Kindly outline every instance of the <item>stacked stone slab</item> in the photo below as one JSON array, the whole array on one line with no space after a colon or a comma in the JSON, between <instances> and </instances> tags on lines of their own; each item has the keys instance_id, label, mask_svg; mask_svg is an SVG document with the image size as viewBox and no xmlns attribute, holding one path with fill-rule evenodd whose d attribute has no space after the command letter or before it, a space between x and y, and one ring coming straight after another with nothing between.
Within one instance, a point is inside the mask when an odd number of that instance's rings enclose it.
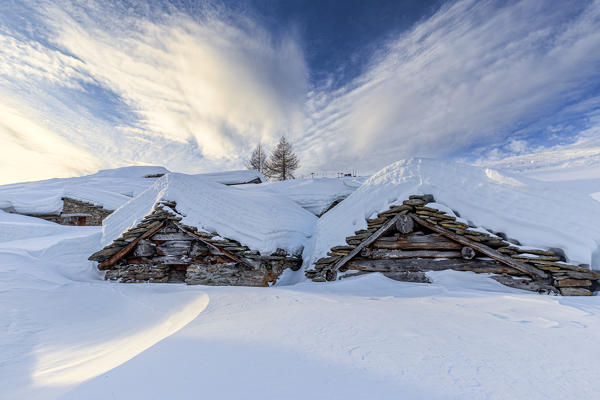
<instances>
[{"instance_id":1,"label":"stacked stone slab","mask_svg":"<svg viewBox=\"0 0 600 400\"><path fill-rule=\"evenodd\" d=\"M59 224L64 225L72 225L99 226L106 217L111 214L114 210L107 210L102 206L87 202L66 197L62 198L63 203L63 207L61 212L57 214L24 214L39 218Z\"/></svg>"},{"instance_id":2,"label":"stacked stone slab","mask_svg":"<svg viewBox=\"0 0 600 400\"><path fill-rule=\"evenodd\" d=\"M491 269L505 272L493 277L499 282L506 285L540 292L557 293L564 295L591 295L593 286L598 285L599 273L580 266L570 265L564 262L564 255L559 251L532 249L526 249L519 246L517 241L507 238L502 234L487 233L459 221L455 217L428 205L434 201L432 195L412 195L400 205L395 205L373 218L367 220L367 229L359 230L353 235L346 238L347 245L332 247L327 256L316 261L314 268L306 271L306 276L314 281L324 281L335 276L334 270L337 264L358 246L369 238L390 220L400 213L414 214L418 218L475 243L481 243L503 255L546 272L549 276L545 279L523 279L525 274L521 271L508 267ZM469 261L464 261L465 267L461 269L460 264L447 262L438 266L449 264L452 269L490 272L484 268L469 269ZM372 253L368 250L360 252L364 256L368 256ZM418 266L419 262L417 257L411 267Z\"/></svg>"},{"instance_id":3,"label":"stacked stone slab","mask_svg":"<svg viewBox=\"0 0 600 400\"><path fill-rule=\"evenodd\" d=\"M295 270L299 269L301 262L300 258L289 254L283 249L269 255L261 255L258 251L252 250L236 241L218 236L214 233L202 232L195 227L182 224L182 219L176 208L176 203L164 201L158 203L153 212L142 219L135 227L128 230L106 247L91 256L90 260L99 262L99 269L106 270L105 279L123 282L184 282L188 284L251 286L267 286L276 282L281 273L288 268Z\"/></svg>"}]
</instances>

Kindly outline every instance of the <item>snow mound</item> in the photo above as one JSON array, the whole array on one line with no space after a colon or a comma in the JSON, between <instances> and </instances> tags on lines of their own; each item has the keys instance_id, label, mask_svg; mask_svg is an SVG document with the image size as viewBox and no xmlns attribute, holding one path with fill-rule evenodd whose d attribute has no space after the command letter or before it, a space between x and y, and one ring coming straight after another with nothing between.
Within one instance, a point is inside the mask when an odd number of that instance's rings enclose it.
<instances>
[{"instance_id":1,"label":"snow mound","mask_svg":"<svg viewBox=\"0 0 600 400\"><path fill-rule=\"evenodd\" d=\"M162 200L175 201L177 210L183 217L182 223L215 233L223 237L236 240L252 249L265 253L271 253L279 248L295 253L301 251L304 243L312 234L314 224L317 218L284 196L258 191L249 191L216 183L202 176L171 173L157 180L155 184L133 199L128 202L104 220L102 246L109 244L127 229L136 226L142 218L153 210L156 204Z\"/></svg>"},{"instance_id":2,"label":"snow mound","mask_svg":"<svg viewBox=\"0 0 600 400\"><path fill-rule=\"evenodd\" d=\"M67 197L99 205L110 210L116 209L126 202L132 197L140 193L153 183L155 179L144 178L145 176L165 173L169 172L164 167L133 166L101 171L95 174L80 177L55 179L33 182L20 183L0 186L0 209L7 211L28 214L58 214L62 209L62 198Z\"/></svg>"},{"instance_id":3,"label":"snow mound","mask_svg":"<svg viewBox=\"0 0 600 400\"><path fill-rule=\"evenodd\" d=\"M327 178L305 179L297 179L268 183L257 185L244 185L239 187L249 190L261 191L284 195L292 200L308 211L316 215L321 215L330 205L336 201L341 201L357 189L367 178L365 177L354 177L352 178Z\"/></svg>"},{"instance_id":4,"label":"snow mound","mask_svg":"<svg viewBox=\"0 0 600 400\"><path fill-rule=\"evenodd\" d=\"M305 267L312 265L318 259L325 256L331 247L344 244L346 236L352 235L354 231L366 228L366 219L388 209L390 205L399 204L413 194L433 194L437 202L457 211L461 217L480 227L499 232L504 232L508 237L519 240L523 245L541 248L562 248L566 253L569 262L590 264L594 267L600 267L600 204L584 194L560 192L554 188L536 180L510 175L494 170L475 167L445 161L428 159L411 159L397 162L386 167L374 175L346 199L322 217L316 224L314 235L305 248L303 256Z\"/></svg>"},{"instance_id":5,"label":"snow mound","mask_svg":"<svg viewBox=\"0 0 600 400\"><path fill-rule=\"evenodd\" d=\"M219 183L226 185L232 185L243 184L251 182L257 179L261 182L265 182L266 180L260 172L256 170L251 169L249 170L238 170L221 172L211 173L197 174L197 176Z\"/></svg>"}]
</instances>

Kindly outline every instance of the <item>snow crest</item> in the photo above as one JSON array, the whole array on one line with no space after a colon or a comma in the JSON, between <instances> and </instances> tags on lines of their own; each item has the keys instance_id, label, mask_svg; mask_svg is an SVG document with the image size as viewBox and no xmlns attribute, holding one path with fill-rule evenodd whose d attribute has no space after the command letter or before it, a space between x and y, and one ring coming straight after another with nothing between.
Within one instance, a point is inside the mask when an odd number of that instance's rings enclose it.
<instances>
[{"instance_id":1,"label":"snow crest","mask_svg":"<svg viewBox=\"0 0 600 400\"><path fill-rule=\"evenodd\" d=\"M296 253L302 250L304 242L311 236L317 218L284 196L260 191L251 191L222 185L199 175L190 175L170 173L157 180L155 184L111 214L103 223L103 231L102 246L107 245L127 229L136 226L143 217L151 212L160 200L176 201L176 210L183 216L182 223L238 241L252 249L268 254L279 248L285 249L291 253Z\"/></svg>"},{"instance_id":2,"label":"snow crest","mask_svg":"<svg viewBox=\"0 0 600 400\"><path fill-rule=\"evenodd\" d=\"M517 239L524 245L540 248L562 248L566 253L569 262L589 264L593 267L600 267L600 260L594 254L600 247L600 204L584 194L561 192L544 183L494 170L464 165L446 161L427 159L411 159L399 161L384 168L374 175L346 199L322 217L317 223L313 237L305 248L303 256L306 268L326 254L332 246L345 244L345 236L351 236L354 231L366 228L366 219L388 209L390 205L400 204L412 194L433 194L436 201L458 212L460 216L477 226L505 234L510 238Z\"/></svg>"}]
</instances>

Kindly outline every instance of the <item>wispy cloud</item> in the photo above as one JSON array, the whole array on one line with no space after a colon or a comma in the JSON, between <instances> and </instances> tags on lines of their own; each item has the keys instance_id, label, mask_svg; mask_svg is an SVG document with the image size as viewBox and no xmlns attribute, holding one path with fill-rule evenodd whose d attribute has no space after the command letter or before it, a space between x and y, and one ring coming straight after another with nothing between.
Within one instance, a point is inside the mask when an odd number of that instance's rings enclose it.
<instances>
[{"instance_id":1,"label":"wispy cloud","mask_svg":"<svg viewBox=\"0 0 600 400\"><path fill-rule=\"evenodd\" d=\"M530 123L553 114L562 107L591 95L587 90L600 81L600 2L571 2L567 5L540 1L499 2L466 0L451 4L390 42L375 55L369 67L354 83L335 92L316 93L312 98L313 117L302 147L304 154L319 153L311 161L311 167L319 168L322 154L328 154L327 160L334 165L351 166L355 169L372 170L404 157L419 156L447 157L480 146L501 144L515 131Z\"/></svg>"},{"instance_id":2,"label":"wispy cloud","mask_svg":"<svg viewBox=\"0 0 600 400\"><path fill-rule=\"evenodd\" d=\"M4 152L41 154L21 175L0 156L0 181L90 172L95 168L132 164L162 164L171 169L188 172L241 167L256 141L272 143L282 134L290 136L300 154L303 172L353 169L368 173L396 160L413 156L472 157L500 146L506 153L528 152L536 135L526 128L534 123L543 130L561 126L551 117L566 109L585 116L599 107L592 99L600 84L600 0L578 1L561 4L532 0L502 2L466 0L455 1L388 42L378 44L376 53L363 53L372 60L361 74L344 87L313 86L298 37L292 34L275 37L252 18L207 5L197 6L190 15L167 3L133 2L24 1L14 3L0 19L0 100L4 119L1 123ZM81 158L74 162L63 155L79 151ZM573 141L578 129L566 132ZM37 136L47 138L33 145Z\"/></svg>"},{"instance_id":3,"label":"wispy cloud","mask_svg":"<svg viewBox=\"0 0 600 400\"><path fill-rule=\"evenodd\" d=\"M38 88L53 92L60 103L79 107L77 96L84 97L88 87L95 87L99 96L115 96L129 112L127 120L114 126L112 132L88 132L82 146L97 150L110 143L109 147L102 150L110 164L129 162L153 162L180 170L196 170L220 166L238 166L243 163L250 146L260 140L272 142L280 135L300 132L303 121L303 106L308 74L300 48L292 36L274 37L251 20L208 7L192 18L173 9L168 13L141 15L91 2L84 6L64 1L59 6L47 1L38 10L38 18L46 25L48 45L22 36L0 32L0 56L6 61L0 62L0 76L18 92ZM90 119L110 119L95 112L88 111ZM71 100L65 96L66 88L77 97ZM80 88L80 94L70 90Z\"/></svg>"}]
</instances>

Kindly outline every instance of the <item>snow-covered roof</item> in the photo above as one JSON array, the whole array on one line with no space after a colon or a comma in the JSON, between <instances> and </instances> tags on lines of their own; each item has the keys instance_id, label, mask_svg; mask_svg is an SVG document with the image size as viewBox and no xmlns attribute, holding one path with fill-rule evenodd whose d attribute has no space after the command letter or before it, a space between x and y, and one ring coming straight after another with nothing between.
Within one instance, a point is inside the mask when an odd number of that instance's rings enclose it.
<instances>
[{"instance_id":1,"label":"snow-covered roof","mask_svg":"<svg viewBox=\"0 0 600 400\"><path fill-rule=\"evenodd\" d=\"M350 178L326 178L304 179L297 179L253 185L244 185L239 188L257 191L262 191L284 195L288 197L299 205L315 215L321 215L334 202L344 199L360 186L368 177L352 177Z\"/></svg>"},{"instance_id":2,"label":"snow-covered roof","mask_svg":"<svg viewBox=\"0 0 600 400\"><path fill-rule=\"evenodd\" d=\"M163 174L169 172L165 168L152 166L133 166L107 170L102 170L95 174L79 177L55 179L6 185L0 186L0 209L18 213L33 214L58 214L62 209L62 198L66 197L88 202L102 206L107 209L113 210L125 203L132 197L140 193L156 180L144 177L148 175Z\"/></svg>"},{"instance_id":3,"label":"snow-covered roof","mask_svg":"<svg viewBox=\"0 0 600 400\"><path fill-rule=\"evenodd\" d=\"M129 228L136 226L142 218L153 211L155 206L162 200L177 202L176 210L183 215L182 223L210 232L214 232L223 237L235 240L252 249L268 254L279 248L295 253L302 249L304 243L312 233L316 217L284 196L260 191L250 191L216 183L201 176L170 173L156 180L152 186L124 205L104 220L102 246L109 244Z\"/></svg>"},{"instance_id":4,"label":"snow-covered roof","mask_svg":"<svg viewBox=\"0 0 600 400\"><path fill-rule=\"evenodd\" d=\"M219 172L211 173L197 174L197 176L219 183L227 185L235 185L249 183L254 181L258 179L261 183L266 181L264 177L258 170L250 169L244 170L238 170Z\"/></svg>"},{"instance_id":5,"label":"snow-covered roof","mask_svg":"<svg viewBox=\"0 0 600 400\"><path fill-rule=\"evenodd\" d=\"M519 240L524 245L540 248L563 248L570 262L590 264L594 267L600 266L600 204L584 194L559 192L555 188L534 180L501 173L497 170L474 167L446 161L427 159L410 159L396 162L384 168L367 180L363 185L337 206L323 216L316 224L314 235L305 248L303 256L305 265L309 265L326 254L331 247L345 244L345 238L355 231L366 227L366 219L388 209L390 205L400 204L412 194L433 194L437 202L457 211L463 218L478 226L504 233L509 237Z\"/></svg>"}]
</instances>

